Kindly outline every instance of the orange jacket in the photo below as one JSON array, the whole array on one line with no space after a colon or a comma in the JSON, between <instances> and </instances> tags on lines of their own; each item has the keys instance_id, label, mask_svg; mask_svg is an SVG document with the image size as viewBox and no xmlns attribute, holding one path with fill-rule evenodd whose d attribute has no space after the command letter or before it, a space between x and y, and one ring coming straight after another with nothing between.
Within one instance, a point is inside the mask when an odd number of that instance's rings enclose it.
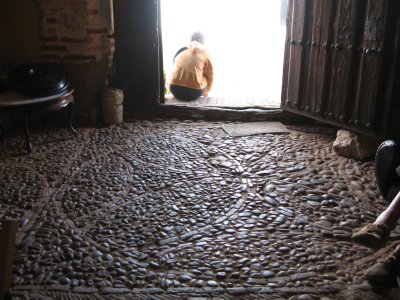
<instances>
[{"instance_id":1,"label":"orange jacket","mask_svg":"<svg viewBox=\"0 0 400 300\"><path fill-rule=\"evenodd\" d=\"M208 93L212 87L213 79L213 67L210 55L203 45L196 41L192 41L188 49L182 52L177 56L170 80L170 84L182 86L195 89L204 89L207 85L206 92Z\"/></svg>"}]
</instances>

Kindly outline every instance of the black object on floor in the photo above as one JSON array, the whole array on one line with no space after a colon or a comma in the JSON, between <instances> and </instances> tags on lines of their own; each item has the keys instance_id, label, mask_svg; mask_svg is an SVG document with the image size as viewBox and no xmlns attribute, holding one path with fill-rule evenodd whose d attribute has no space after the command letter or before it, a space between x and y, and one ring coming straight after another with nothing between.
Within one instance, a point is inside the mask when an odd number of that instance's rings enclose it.
<instances>
[{"instance_id":1,"label":"black object on floor","mask_svg":"<svg viewBox=\"0 0 400 300\"><path fill-rule=\"evenodd\" d=\"M400 146L398 142L393 140L385 140L379 147L376 153L375 160L375 172L378 185L383 197L389 202L391 202L400 190L400 178L397 173L396 169L400 164Z\"/></svg>"}]
</instances>

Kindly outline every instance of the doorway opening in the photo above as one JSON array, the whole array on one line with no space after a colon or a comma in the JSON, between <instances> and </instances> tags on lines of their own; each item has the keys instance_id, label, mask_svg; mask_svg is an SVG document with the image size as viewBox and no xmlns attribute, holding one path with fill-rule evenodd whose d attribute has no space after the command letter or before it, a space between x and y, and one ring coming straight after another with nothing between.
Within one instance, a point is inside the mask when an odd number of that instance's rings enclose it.
<instances>
[{"instance_id":1,"label":"doorway opening","mask_svg":"<svg viewBox=\"0 0 400 300\"><path fill-rule=\"evenodd\" d=\"M286 1L282 0L242 0L238 1L226 0L161 0L161 20L163 43L163 66L167 82L173 66L173 58L178 49L188 45L190 34L194 31L202 31L205 37L205 46L211 54L214 68L214 83L208 97L202 97L195 101L190 102L177 100L166 89L165 104L200 106L280 108L285 35Z\"/></svg>"}]
</instances>

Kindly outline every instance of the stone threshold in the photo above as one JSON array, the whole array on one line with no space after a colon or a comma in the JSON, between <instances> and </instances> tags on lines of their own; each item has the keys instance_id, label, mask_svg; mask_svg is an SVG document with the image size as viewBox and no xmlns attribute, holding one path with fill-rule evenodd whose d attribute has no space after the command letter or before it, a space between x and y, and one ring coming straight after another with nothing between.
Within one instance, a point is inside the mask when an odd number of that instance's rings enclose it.
<instances>
[{"instance_id":1,"label":"stone threshold","mask_svg":"<svg viewBox=\"0 0 400 300\"><path fill-rule=\"evenodd\" d=\"M242 296L254 296L259 295L260 297L270 295L289 296L302 294L325 295L333 295L350 287L334 285L319 287L259 287L234 287L230 288L212 287L197 288L187 287L181 287L165 289L157 288L117 288L107 287L103 288L87 287L78 287L72 288L66 285L52 285L46 286L22 285L13 287L11 293L14 299L23 299L28 295L36 299L64 299L64 296L68 295L68 299L80 299L84 300L95 299L115 299L115 295L118 295L118 299L167 299L168 296L178 297L195 297L228 296L228 298Z\"/></svg>"}]
</instances>

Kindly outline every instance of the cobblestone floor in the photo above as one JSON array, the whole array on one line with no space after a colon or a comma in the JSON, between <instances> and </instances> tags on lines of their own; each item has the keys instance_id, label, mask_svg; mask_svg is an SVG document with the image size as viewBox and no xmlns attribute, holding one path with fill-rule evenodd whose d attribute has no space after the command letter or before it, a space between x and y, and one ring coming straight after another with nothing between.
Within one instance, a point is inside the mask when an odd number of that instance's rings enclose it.
<instances>
[{"instance_id":1,"label":"cobblestone floor","mask_svg":"<svg viewBox=\"0 0 400 300\"><path fill-rule=\"evenodd\" d=\"M349 239L353 229L373 220L387 206L377 190L373 161L361 162L339 156L331 150L334 136L330 131L292 126L290 135L262 135L232 138L223 131L218 122L156 121L135 121L105 128L80 128L77 138L64 129L33 130L34 154L24 155L23 135L8 135L0 146L0 218L17 218L20 222L13 273L13 294L15 299L153 299L200 298L231 299L368 299L387 299L384 293L376 294L366 283L362 272L374 262L373 250L353 244Z\"/></svg>"}]
</instances>

